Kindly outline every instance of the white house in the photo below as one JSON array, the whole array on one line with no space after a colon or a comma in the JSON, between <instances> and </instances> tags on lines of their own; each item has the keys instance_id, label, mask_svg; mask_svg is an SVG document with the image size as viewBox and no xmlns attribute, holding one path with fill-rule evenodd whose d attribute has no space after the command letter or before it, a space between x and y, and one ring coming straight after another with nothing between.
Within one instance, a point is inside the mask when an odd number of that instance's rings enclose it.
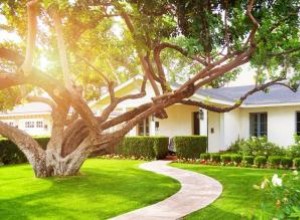
<instances>
[{"instance_id":1,"label":"white house","mask_svg":"<svg viewBox=\"0 0 300 220\"><path fill-rule=\"evenodd\" d=\"M294 134L300 134L300 91L296 92L291 91L289 88L278 85L272 85L267 93L260 91L247 98L239 108L230 112L224 113L220 113L208 112L208 145L209 151L213 151L226 150L230 144L239 138L248 138L252 136L267 136L268 140L281 146L286 147L294 143ZM216 89L209 89L197 91L204 97L209 97L209 100L216 105L228 106L232 105L244 94L254 87L252 86L242 86L238 87L227 87Z\"/></svg>"},{"instance_id":2,"label":"white house","mask_svg":"<svg viewBox=\"0 0 300 220\"><path fill-rule=\"evenodd\" d=\"M239 138L248 138L252 136L267 136L268 140L284 147L288 146L294 142L294 133L300 133L300 91L296 93L285 87L277 85L270 86L269 93L262 92L258 92L247 98L239 108L227 113L217 113L200 109L196 107L178 104L167 108L168 119L161 120L154 117L150 117L131 130L128 135L165 135L171 137L178 135L208 135L208 148L209 152L216 152L225 150L235 141ZM239 87L227 87L216 89L202 89L196 92L192 97L192 99L219 106L232 106L240 97L255 86L241 86ZM122 112L127 111L141 104L151 101L153 94L149 84L147 87L147 96L139 100L129 100L123 103L118 107L117 112ZM116 94L121 96L126 94L139 92L141 83L141 79L132 79L116 88ZM100 112L109 102L108 95L101 98L94 107ZM174 85L175 88L179 85Z\"/></svg>"},{"instance_id":3,"label":"white house","mask_svg":"<svg viewBox=\"0 0 300 220\"><path fill-rule=\"evenodd\" d=\"M47 105L43 103L34 102L32 103L28 103L21 105L16 106L13 110L5 112L0 112L0 120L10 125L17 127L31 135L36 136L49 136L51 131L52 125L51 112L51 108Z\"/></svg>"},{"instance_id":4,"label":"white house","mask_svg":"<svg viewBox=\"0 0 300 220\"><path fill-rule=\"evenodd\" d=\"M167 108L166 111L169 118L161 120L152 116L148 118L142 122L128 133L129 136L143 135L147 135L151 136L160 135L171 137L178 135L207 135L207 115L206 111L199 111L199 107L176 104L172 106ZM115 112L115 114L128 111L140 105L151 101L154 94L149 82L146 87L146 91L147 95L141 99L133 100L128 100L120 103ZM142 79L138 78L134 78L119 86L115 90L116 96L122 96L127 94L138 93L140 92L140 88L142 83ZM97 113L101 114L100 113L109 103L109 94L103 97L93 106L93 110ZM195 94L194 97L199 98L197 94Z\"/></svg>"},{"instance_id":5,"label":"white house","mask_svg":"<svg viewBox=\"0 0 300 220\"><path fill-rule=\"evenodd\" d=\"M211 152L217 152L221 150L225 150L235 141L239 138L248 138L251 136L267 136L268 140L277 144L285 147L293 143L293 137L295 133L300 133L300 91L295 93L283 86L275 85L270 87L269 92L258 92L249 97L245 101L239 108L227 113L217 113L198 108L198 107L179 104L174 105L165 109L168 115L167 119L161 120L152 116L140 123L130 131L128 135L161 135L171 137L178 135L208 135L208 150ZM50 107L42 103L29 103L22 106L15 107L12 111L4 113L0 113L0 120L20 128L32 135L49 135L51 130L52 123L51 118L51 111ZM216 89L202 89L196 92L191 98L200 101L219 106L231 106L244 94L254 86L241 86L239 87L227 87ZM111 117L130 110L146 102L150 102L154 94L149 84L146 87L147 95L141 99L122 102L113 113ZM116 97L139 92L142 82L140 78L134 78L117 87L115 93ZM102 98L92 105L93 111L98 115L109 104L110 100L109 95L105 94ZM175 88L179 85L174 85Z\"/></svg>"}]
</instances>

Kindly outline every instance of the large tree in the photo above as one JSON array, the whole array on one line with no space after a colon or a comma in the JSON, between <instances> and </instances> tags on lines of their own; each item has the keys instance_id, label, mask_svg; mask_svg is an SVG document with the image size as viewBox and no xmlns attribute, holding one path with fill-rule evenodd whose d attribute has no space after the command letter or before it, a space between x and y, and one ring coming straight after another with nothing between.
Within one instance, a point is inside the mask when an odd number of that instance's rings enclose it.
<instances>
[{"instance_id":1,"label":"large tree","mask_svg":"<svg viewBox=\"0 0 300 220\"><path fill-rule=\"evenodd\" d=\"M203 0L199 1L185 0L87 0L75 1L59 0L55 1L43 0L22 1L2 0L0 5L2 33L13 32L20 40L2 41L0 47L0 70L1 110L7 109L25 100L45 102L52 107L53 126L49 143L46 150L42 149L34 139L19 129L0 122L0 134L13 141L26 156L37 177L43 177L61 175L75 175L87 157L93 153L103 151L115 145L135 126L142 120L151 115L161 118L167 118L165 108L177 103L199 106L213 111L222 112L229 111L240 106L247 97L276 83L296 89L299 76L300 43L299 38L299 0ZM241 97L233 106L219 107L196 101L190 98L197 90L208 85L215 86L221 85L234 77L237 73L237 68L246 63L251 63L252 69L257 72L257 85ZM145 86L148 80L155 94L151 101L114 118L109 117L120 103L129 99L138 99L146 95ZM131 77L141 74L144 78L140 93L117 97L113 91L116 85ZM110 96L110 104L102 111L100 116L95 116L87 102L101 96L99 87L107 86ZM38 69L38 60L46 56L51 65ZM182 84L178 89L172 90L170 84L174 80ZM49 98L37 95L42 93L47 93ZM108 129L117 125L117 130Z\"/></svg>"}]
</instances>

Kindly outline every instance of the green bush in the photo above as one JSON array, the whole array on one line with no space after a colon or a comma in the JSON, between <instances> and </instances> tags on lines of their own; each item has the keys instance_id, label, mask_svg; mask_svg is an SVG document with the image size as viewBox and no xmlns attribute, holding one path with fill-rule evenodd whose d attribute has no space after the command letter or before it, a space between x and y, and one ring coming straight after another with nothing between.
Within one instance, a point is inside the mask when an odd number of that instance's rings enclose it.
<instances>
[{"instance_id":1,"label":"green bush","mask_svg":"<svg viewBox=\"0 0 300 220\"><path fill-rule=\"evenodd\" d=\"M231 157L231 161L237 164L240 164L242 160L242 156L238 154L232 154Z\"/></svg>"},{"instance_id":2,"label":"green bush","mask_svg":"<svg viewBox=\"0 0 300 220\"><path fill-rule=\"evenodd\" d=\"M202 160L206 160L206 161L210 160L210 154L208 153L203 153L201 154L200 155L200 159Z\"/></svg>"},{"instance_id":3,"label":"green bush","mask_svg":"<svg viewBox=\"0 0 300 220\"><path fill-rule=\"evenodd\" d=\"M274 155L280 156L284 156L286 153L286 151L275 144L270 142L268 142L266 137L252 137L248 139L247 140L239 139L230 146L229 151L231 152L235 152L243 155L256 156L272 156L270 155L276 156Z\"/></svg>"},{"instance_id":4,"label":"green bush","mask_svg":"<svg viewBox=\"0 0 300 220\"><path fill-rule=\"evenodd\" d=\"M254 161L254 156L243 156L243 163L246 165L253 165Z\"/></svg>"},{"instance_id":5,"label":"green bush","mask_svg":"<svg viewBox=\"0 0 300 220\"><path fill-rule=\"evenodd\" d=\"M264 167L266 164L267 160L265 156L256 156L254 160L254 164L258 167Z\"/></svg>"},{"instance_id":6,"label":"green bush","mask_svg":"<svg viewBox=\"0 0 300 220\"><path fill-rule=\"evenodd\" d=\"M223 154L222 156L221 154L221 162L226 163L232 162L231 161L231 155L227 154Z\"/></svg>"},{"instance_id":7,"label":"green bush","mask_svg":"<svg viewBox=\"0 0 300 220\"><path fill-rule=\"evenodd\" d=\"M168 155L168 151L169 139L168 137L152 137L150 138L154 138L154 150L156 159L163 159Z\"/></svg>"},{"instance_id":8,"label":"green bush","mask_svg":"<svg viewBox=\"0 0 300 220\"><path fill-rule=\"evenodd\" d=\"M281 156L269 156L267 162L268 160L268 165L273 168L278 168L280 166L281 162Z\"/></svg>"},{"instance_id":9,"label":"green bush","mask_svg":"<svg viewBox=\"0 0 300 220\"><path fill-rule=\"evenodd\" d=\"M168 144L169 140L168 137L157 137L139 136L135 136L133 137L125 137L119 144L116 148L115 153L128 157L142 158L151 159L155 158L160 159L165 158L168 152Z\"/></svg>"},{"instance_id":10,"label":"green bush","mask_svg":"<svg viewBox=\"0 0 300 220\"><path fill-rule=\"evenodd\" d=\"M281 163L282 167L287 169L291 167L292 167L293 163L293 161L291 157L282 157L281 159Z\"/></svg>"},{"instance_id":11,"label":"green bush","mask_svg":"<svg viewBox=\"0 0 300 220\"><path fill-rule=\"evenodd\" d=\"M25 156L14 143L9 140L5 139L0 139L0 163L3 163L4 165L9 164L14 164L23 163L27 162L27 158ZM41 145L41 147L45 149L49 140L50 139L45 137L41 137L39 138L35 138L37 142Z\"/></svg>"},{"instance_id":12,"label":"green bush","mask_svg":"<svg viewBox=\"0 0 300 220\"><path fill-rule=\"evenodd\" d=\"M294 138L295 144L290 146L288 150L288 155L291 157L296 158L300 157L300 136L296 134L295 133Z\"/></svg>"},{"instance_id":13,"label":"green bush","mask_svg":"<svg viewBox=\"0 0 300 220\"><path fill-rule=\"evenodd\" d=\"M219 163L221 160L220 154L218 153L211 153L211 161L214 162Z\"/></svg>"},{"instance_id":14,"label":"green bush","mask_svg":"<svg viewBox=\"0 0 300 220\"><path fill-rule=\"evenodd\" d=\"M300 158L294 158L293 163L294 163L294 167L297 169L300 169Z\"/></svg>"},{"instance_id":15,"label":"green bush","mask_svg":"<svg viewBox=\"0 0 300 220\"><path fill-rule=\"evenodd\" d=\"M176 154L179 159L194 159L199 158L199 157L201 153L205 153L207 149L207 137L205 136L175 136L173 140L174 140L174 145L176 150Z\"/></svg>"}]
</instances>

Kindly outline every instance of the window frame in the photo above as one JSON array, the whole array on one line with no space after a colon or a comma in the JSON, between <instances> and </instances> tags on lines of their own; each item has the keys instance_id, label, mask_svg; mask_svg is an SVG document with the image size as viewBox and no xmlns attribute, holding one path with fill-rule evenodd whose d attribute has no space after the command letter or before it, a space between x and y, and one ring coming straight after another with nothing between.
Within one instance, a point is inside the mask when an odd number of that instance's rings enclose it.
<instances>
[{"instance_id":1,"label":"window frame","mask_svg":"<svg viewBox=\"0 0 300 220\"><path fill-rule=\"evenodd\" d=\"M295 114L295 134L300 135L300 111L296 111ZM299 113L299 133L298 130L298 118L297 117Z\"/></svg>"},{"instance_id":2,"label":"window frame","mask_svg":"<svg viewBox=\"0 0 300 220\"><path fill-rule=\"evenodd\" d=\"M253 136L258 137L264 137L262 136L268 137L268 112L253 112L249 113L249 132L251 138ZM256 135L254 133L256 132L252 133L252 129L251 122L252 124L251 120L253 115L254 116L255 115L259 116L259 118L256 123L257 123L256 128L258 130ZM266 116L266 123L265 128L266 126L266 131L264 132L262 132L263 128L262 130L262 124L261 115L262 115L265 114Z\"/></svg>"},{"instance_id":3,"label":"window frame","mask_svg":"<svg viewBox=\"0 0 300 220\"><path fill-rule=\"evenodd\" d=\"M139 123L138 122L137 129L138 136L150 136L150 117L148 117L146 118ZM143 127L142 132L140 128Z\"/></svg>"}]
</instances>

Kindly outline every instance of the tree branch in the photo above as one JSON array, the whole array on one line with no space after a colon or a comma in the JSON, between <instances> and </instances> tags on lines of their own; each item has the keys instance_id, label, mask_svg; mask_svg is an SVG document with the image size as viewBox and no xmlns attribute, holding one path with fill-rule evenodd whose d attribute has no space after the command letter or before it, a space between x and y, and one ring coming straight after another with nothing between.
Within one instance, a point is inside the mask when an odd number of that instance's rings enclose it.
<instances>
[{"instance_id":1,"label":"tree branch","mask_svg":"<svg viewBox=\"0 0 300 220\"><path fill-rule=\"evenodd\" d=\"M259 91L265 90L267 88L273 85L278 84L278 82L283 80L285 79L280 77L267 83L260 85L257 86L250 90L242 96L236 101L234 105L226 107L218 107L214 105L205 104L204 102L191 100L183 100L179 102L182 103L182 104L195 106L206 109L210 111L221 113L228 112L237 108L241 106L244 101L250 96Z\"/></svg>"},{"instance_id":2,"label":"tree branch","mask_svg":"<svg viewBox=\"0 0 300 220\"><path fill-rule=\"evenodd\" d=\"M27 42L26 53L24 61L21 68L23 72L25 75L29 75L31 72L35 47L36 36L37 32L37 12L36 5L38 1L39 0L33 0L27 3L28 25L28 27Z\"/></svg>"},{"instance_id":3,"label":"tree branch","mask_svg":"<svg viewBox=\"0 0 300 220\"><path fill-rule=\"evenodd\" d=\"M63 76L65 85L68 89L72 88L72 81L67 57L66 48L63 36L61 21L57 11L56 10L52 10L51 12L54 23L54 25L56 32L56 36L58 49L59 53L60 61L62 68Z\"/></svg>"}]
</instances>

